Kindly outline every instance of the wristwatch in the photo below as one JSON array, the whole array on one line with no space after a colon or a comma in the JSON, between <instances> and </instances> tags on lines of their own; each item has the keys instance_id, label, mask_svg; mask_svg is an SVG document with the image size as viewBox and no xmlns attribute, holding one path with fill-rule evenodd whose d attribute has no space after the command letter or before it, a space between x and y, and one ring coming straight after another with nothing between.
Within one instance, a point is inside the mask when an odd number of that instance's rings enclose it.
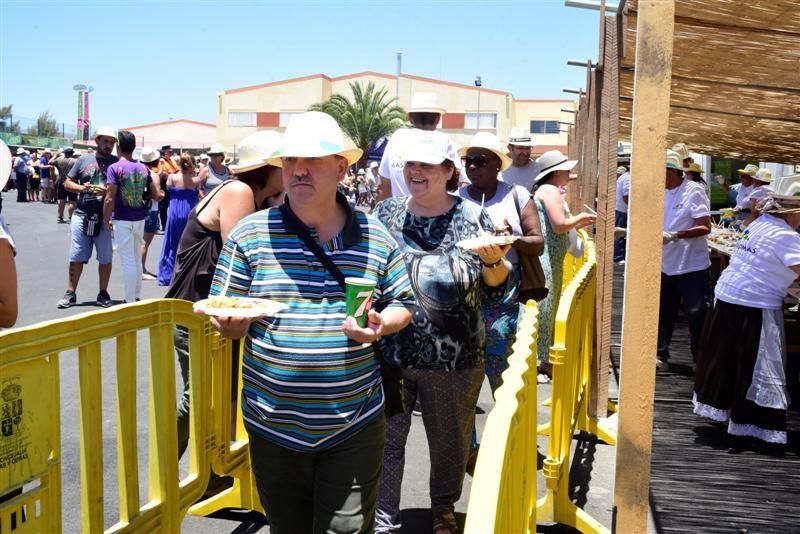
<instances>
[{"instance_id":1,"label":"wristwatch","mask_svg":"<svg viewBox=\"0 0 800 534\"><path fill-rule=\"evenodd\" d=\"M482 259L482 262L483 266L490 269L494 269L500 265L500 264L503 260L502 256L500 259L499 259L495 262L490 264L485 262Z\"/></svg>"}]
</instances>

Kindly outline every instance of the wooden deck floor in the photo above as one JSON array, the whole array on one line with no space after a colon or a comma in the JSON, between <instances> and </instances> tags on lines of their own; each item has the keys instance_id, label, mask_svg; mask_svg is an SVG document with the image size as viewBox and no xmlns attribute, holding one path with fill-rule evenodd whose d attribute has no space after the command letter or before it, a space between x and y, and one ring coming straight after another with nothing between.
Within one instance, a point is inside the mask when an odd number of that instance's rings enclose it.
<instances>
[{"instance_id":1,"label":"wooden deck floor","mask_svg":"<svg viewBox=\"0 0 800 534\"><path fill-rule=\"evenodd\" d=\"M665 533L800 533L800 395L794 394L794 405L789 411L789 444L783 457L772 456L750 450L740 451L731 448L724 428L692 414L691 400L693 387L692 359L688 345L688 332L685 323L678 323L671 347L670 372L657 374L653 437L652 476L650 500L657 531ZM618 267L615 276L612 364L618 367L622 303L623 272ZM794 332L789 331L790 361L795 369L800 357Z\"/></svg>"}]
</instances>

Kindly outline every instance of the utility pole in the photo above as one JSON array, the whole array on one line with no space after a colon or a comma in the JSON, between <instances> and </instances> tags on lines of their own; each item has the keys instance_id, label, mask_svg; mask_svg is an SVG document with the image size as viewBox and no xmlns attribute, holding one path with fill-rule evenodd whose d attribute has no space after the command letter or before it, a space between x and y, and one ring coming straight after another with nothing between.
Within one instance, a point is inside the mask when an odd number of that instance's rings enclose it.
<instances>
[{"instance_id":1,"label":"utility pole","mask_svg":"<svg viewBox=\"0 0 800 534\"><path fill-rule=\"evenodd\" d=\"M475 85L477 88L477 112L476 129L480 130L480 98L482 82L480 74L475 79Z\"/></svg>"},{"instance_id":2,"label":"utility pole","mask_svg":"<svg viewBox=\"0 0 800 534\"><path fill-rule=\"evenodd\" d=\"M399 105L399 98L400 80L402 60L402 52L397 51L396 55L397 59L397 66L396 89L396 98Z\"/></svg>"}]
</instances>

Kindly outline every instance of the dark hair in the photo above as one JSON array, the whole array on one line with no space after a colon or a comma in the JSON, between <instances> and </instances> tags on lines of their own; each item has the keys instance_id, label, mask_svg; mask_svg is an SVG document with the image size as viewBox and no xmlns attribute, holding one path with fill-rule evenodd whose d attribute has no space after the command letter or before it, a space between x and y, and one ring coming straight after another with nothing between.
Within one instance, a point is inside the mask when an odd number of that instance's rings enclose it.
<instances>
[{"instance_id":1,"label":"dark hair","mask_svg":"<svg viewBox=\"0 0 800 534\"><path fill-rule=\"evenodd\" d=\"M451 177L447 180L446 185L447 191L452 192L457 191L458 189L460 178L460 171L456 167L454 163L448 159L446 159L440 164L444 167L451 171Z\"/></svg>"},{"instance_id":2,"label":"dark hair","mask_svg":"<svg viewBox=\"0 0 800 534\"><path fill-rule=\"evenodd\" d=\"M118 132L118 141L119 151L122 153L129 153L133 152L136 147L136 141L134 133L126 130L122 130Z\"/></svg>"},{"instance_id":3,"label":"dark hair","mask_svg":"<svg viewBox=\"0 0 800 534\"><path fill-rule=\"evenodd\" d=\"M409 115L409 119L412 124L417 123L424 125L435 125L439 123L440 117L440 113L424 112L410 112Z\"/></svg>"},{"instance_id":4,"label":"dark hair","mask_svg":"<svg viewBox=\"0 0 800 534\"><path fill-rule=\"evenodd\" d=\"M148 162L142 162L143 164L149 168L154 168L158 167L160 163L160 159L155 159L154 161Z\"/></svg>"},{"instance_id":5,"label":"dark hair","mask_svg":"<svg viewBox=\"0 0 800 534\"><path fill-rule=\"evenodd\" d=\"M66 148L64 151L64 156L68 157L72 157L74 154L74 149L72 148Z\"/></svg>"},{"instance_id":6,"label":"dark hair","mask_svg":"<svg viewBox=\"0 0 800 534\"><path fill-rule=\"evenodd\" d=\"M279 168L271 165L266 165L261 167L240 173L236 173L236 178L254 189L263 189L266 185L269 178L273 170Z\"/></svg>"},{"instance_id":7,"label":"dark hair","mask_svg":"<svg viewBox=\"0 0 800 534\"><path fill-rule=\"evenodd\" d=\"M541 185L543 185L549 182L549 180L553 178L556 171L551 171L535 182L532 187L532 193L535 193Z\"/></svg>"},{"instance_id":8,"label":"dark hair","mask_svg":"<svg viewBox=\"0 0 800 534\"><path fill-rule=\"evenodd\" d=\"M195 163L194 158L189 152L183 152L180 157L180 167L183 172L187 171L190 169L195 167Z\"/></svg>"}]
</instances>

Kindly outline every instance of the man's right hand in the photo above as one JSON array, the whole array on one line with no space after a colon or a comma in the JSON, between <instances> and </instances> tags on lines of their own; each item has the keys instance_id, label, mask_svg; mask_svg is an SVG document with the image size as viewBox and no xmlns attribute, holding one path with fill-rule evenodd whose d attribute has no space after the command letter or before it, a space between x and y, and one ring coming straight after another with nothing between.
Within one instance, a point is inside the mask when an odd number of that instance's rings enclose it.
<instances>
[{"instance_id":1,"label":"man's right hand","mask_svg":"<svg viewBox=\"0 0 800 534\"><path fill-rule=\"evenodd\" d=\"M249 329L250 324L256 320L255 318L239 317L217 317L211 316L211 324L225 337L233 340L237 340L245 337Z\"/></svg>"}]
</instances>

